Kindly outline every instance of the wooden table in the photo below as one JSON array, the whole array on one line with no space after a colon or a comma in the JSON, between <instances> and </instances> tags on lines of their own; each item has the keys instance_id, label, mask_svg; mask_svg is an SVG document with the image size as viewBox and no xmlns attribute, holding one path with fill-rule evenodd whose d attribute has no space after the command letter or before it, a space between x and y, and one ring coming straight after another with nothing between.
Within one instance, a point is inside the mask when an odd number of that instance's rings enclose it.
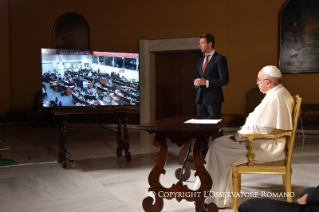
<instances>
[{"instance_id":1,"label":"wooden table","mask_svg":"<svg viewBox=\"0 0 319 212\"><path fill-rule=\"evenodd\" d=\"M67 150L67 138L66 131L68 115L89 114L117 114L118 125L117 132L117 146L116 153L118 157L122 157L122 151L125 151L125 157L127 162L131 161L131 154L129 151L130 147L129 146L129 139L127 125L127 113L136 113L139 111L131 110L103 109L105 110L99 109L84 110L78 109L80 110L70 109L66 109L64 110L52 110L51 112L56 115L60 116L60 134L59 145L58 162L61 163L63 168L66 168L67 164L67 156L66 158ZM121 136L123 131L123 137Z\"/></svg>"},{"instance_id":2,"label":"wooden table","mask_svg":"<svg viewBox=\"0 0 319 212\"><path fill-rule=\"evenodd\" d=\"M58 89L60 92L64 92L64 95L68 96L72 94L72 88L75 86L70 86L58 84Z\"/></svg>"},{"instance_id":3,"label":"wooden table","mask_svg":"<svg viewBox=\"0 0 319 212\"><path fill-rule=\"evenodd\" d=\"M159 156L156 160L156 164L149 174L148 181L150 186L149 191L153 192L155 196L155 203L153 206L153 198L149 196L143 200L143 205L144 211L151 212L161 211L163 208L163 199L171 199L175 198L178 202L184 199L188 201L195 201L195 208L197 212L206 212L203 204L205 199L208 195L208 192L211 188L213 183L211 177L204 166L205 160L201 159L200 150L208 147L208 143L206 139L207 135L213 136L221 130L232 120L232 116L221 116L222 121L217 124L185 124L184 122L190 119L198 117L190 116L175 116L169 118L160 120L150 123L137 126L133 129L144 130L151 134L155 134L155 137L153 141L154 146L159 147ZM193 151L193 159L196 169L195 175L199 177L202 183L198 190L190 190L181 180L174 184L169 188L163 187L160 183L160 175L165 173L164 167L166 163L168 150L166 138L170 139L172 143L176 143L180 147L185 144L189 143L191 139L196 139ZM214 203L210 203L207 207L210 212L219 210ZM217 117L203 117L206 118L219 118Z\"/></svg>"}]
</instances>

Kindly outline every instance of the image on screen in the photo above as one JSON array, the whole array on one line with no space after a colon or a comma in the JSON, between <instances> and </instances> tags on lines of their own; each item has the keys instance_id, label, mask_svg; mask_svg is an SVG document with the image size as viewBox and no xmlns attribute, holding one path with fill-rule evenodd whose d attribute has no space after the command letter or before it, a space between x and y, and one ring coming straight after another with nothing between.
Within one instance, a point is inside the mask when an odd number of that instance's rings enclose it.
<instances>
[{"instance_id":1,"label":"image on screen","mask_svg":"<svg viewBox=\"0 0 319 212\"><path fill-rule=\"evenodd\" d=\"M41 48L42 77L42 93L43 107L49 108L64 107L88 107L111 106L122 106L139 105L139 53L88 51L57 49Z\"/></svg>"}]
</instances>

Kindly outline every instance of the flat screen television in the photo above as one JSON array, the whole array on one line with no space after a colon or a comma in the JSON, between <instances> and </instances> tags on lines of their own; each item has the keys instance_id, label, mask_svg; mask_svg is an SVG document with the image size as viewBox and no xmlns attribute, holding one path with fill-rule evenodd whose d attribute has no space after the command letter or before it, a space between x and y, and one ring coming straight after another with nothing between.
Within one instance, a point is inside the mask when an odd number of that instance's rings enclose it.
<instances>
[{"instance_id":1,"label":"flat screen television","mask_svg":"<svg viewBox=\"0 0 319 212\"><path fill-rule=\"evenodd\" d=\"M115 107L124 106L138 106L140 101L139 88L140 88L139 77L139 53L114 52L92 51L43 48L41 50L42 78L42 96L43 108L83 107L92 107L94 108L106 106L111 106Z\"/></svg>"}]
</instances>

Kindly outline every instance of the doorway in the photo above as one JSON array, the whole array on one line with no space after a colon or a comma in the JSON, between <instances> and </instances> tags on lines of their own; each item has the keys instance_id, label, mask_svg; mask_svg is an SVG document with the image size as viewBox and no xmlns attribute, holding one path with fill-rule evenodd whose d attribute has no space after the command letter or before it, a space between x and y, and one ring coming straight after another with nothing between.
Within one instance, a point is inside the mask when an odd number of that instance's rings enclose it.
<instances>
[{"instance_id":1,"label":"doorway","mask_svg":"<svg viewBox=\"0 0 319 212\"><path fill-rule=\"evenodd\" d=\"M202 55L200 51L191 51L187 52L170 52L156 53L155 57L156 79L156 120L166 118L177 115L197 115L196 108L195 98L196 96L196 90L193 85L193 79L196 68L197 62Z\"/></svg>"}]
</instances>

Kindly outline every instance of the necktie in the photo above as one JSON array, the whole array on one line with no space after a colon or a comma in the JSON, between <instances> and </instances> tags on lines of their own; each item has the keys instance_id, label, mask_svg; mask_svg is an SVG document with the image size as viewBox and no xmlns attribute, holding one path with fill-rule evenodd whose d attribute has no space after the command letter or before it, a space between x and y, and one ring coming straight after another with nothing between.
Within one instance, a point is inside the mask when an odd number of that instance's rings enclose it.
<instances>
[{"instance_id":1,"label":"necktie","mask_svg":"<svg viewBox=\"0 0 319 212\"><path fill-rule=\"evenodd\" d=\"M204 62L203 69L203 74L205 71L206 67L208 63L208 59L209 55L206 55L205 64Z\"/></svg>"}]
</instances>

